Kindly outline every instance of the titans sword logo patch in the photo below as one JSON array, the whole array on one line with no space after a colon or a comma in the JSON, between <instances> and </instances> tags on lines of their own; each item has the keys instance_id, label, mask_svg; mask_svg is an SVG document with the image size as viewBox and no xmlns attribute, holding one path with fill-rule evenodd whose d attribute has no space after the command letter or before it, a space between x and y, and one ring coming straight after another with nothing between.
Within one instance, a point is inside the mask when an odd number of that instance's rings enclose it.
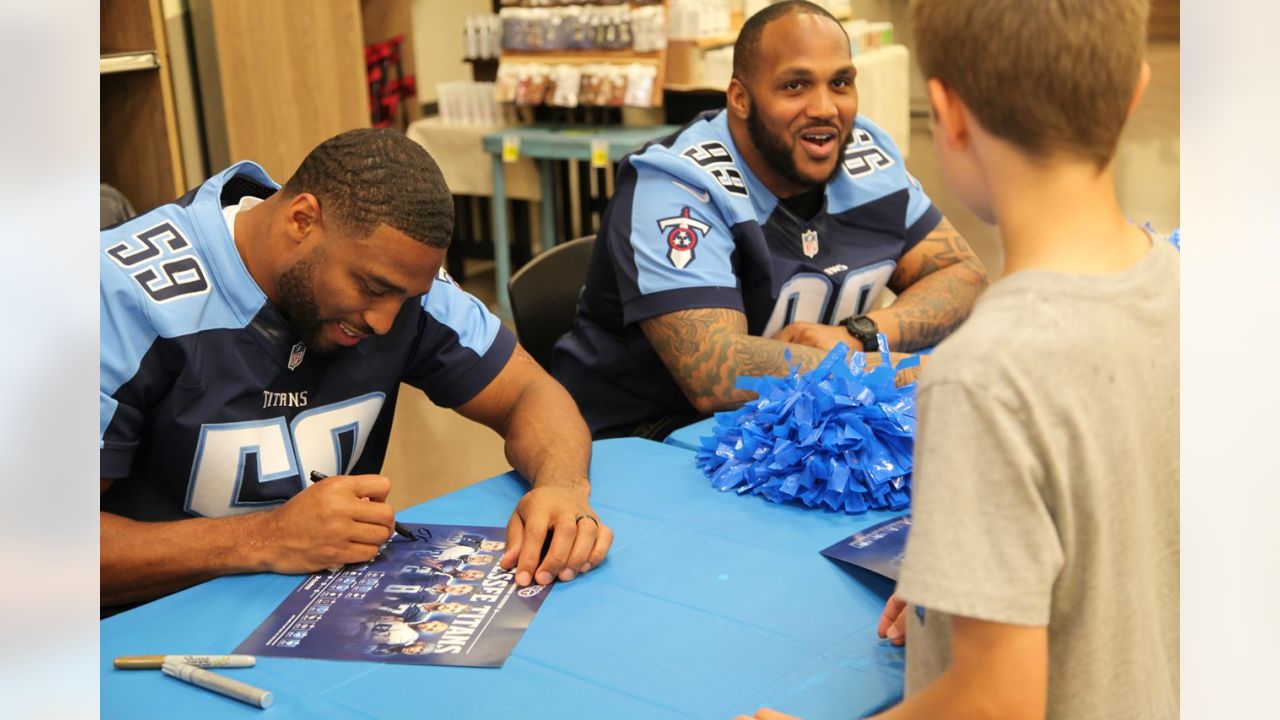
<instances>
[{"instance_id":1,"label":"titans sword logo patch","mask_svg":"<svg viewBox=\"0 0 1280 720\"><path fill-rule=\"evenodd\" d=\"M674 267L682 270L696 259L695 250L701 236L705 237L711 229L709 225L691 217L690 208L685 206L678 216L658 220L659 229L667 232L666 239L668 246L667 257Z\"/></svg>"}]
</instances>

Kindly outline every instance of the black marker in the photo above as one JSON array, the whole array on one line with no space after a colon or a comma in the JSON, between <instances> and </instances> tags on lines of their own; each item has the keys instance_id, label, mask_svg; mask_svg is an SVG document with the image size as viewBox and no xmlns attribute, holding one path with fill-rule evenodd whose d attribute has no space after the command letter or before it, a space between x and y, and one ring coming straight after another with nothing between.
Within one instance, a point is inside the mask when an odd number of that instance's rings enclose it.
<instances>
[{"instance_id":1,"label":"black marker","mask_svg":"<svg viewBox=\"0 0 1280 720\"><path fill-rule=\"evenodd\" d=\"M403 525L398 521L394 521L394 527L395 533L412 541L416 541L419 539ZM313 483L319 482L329 476L317 471L310 471L310 478Z\"/></svg>"}]
</instances>

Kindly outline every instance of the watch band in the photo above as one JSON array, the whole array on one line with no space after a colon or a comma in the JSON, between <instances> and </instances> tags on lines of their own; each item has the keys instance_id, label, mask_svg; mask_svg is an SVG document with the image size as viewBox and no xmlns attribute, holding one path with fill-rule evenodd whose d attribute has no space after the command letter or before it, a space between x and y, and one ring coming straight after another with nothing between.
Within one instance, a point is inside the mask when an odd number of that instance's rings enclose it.
<instances>
[{"instance_id":1,"label":"watch band","mask_svg":"<svg viewBox=\"0 0 1280 720\"><path fill-rule=\"evenodd\" d=\"M878 327L874 320L864 315L847 317L842 323L850 334L861 343L864 352L875 352L880 350L878 336Z\"/></svg>"}]
</instances>

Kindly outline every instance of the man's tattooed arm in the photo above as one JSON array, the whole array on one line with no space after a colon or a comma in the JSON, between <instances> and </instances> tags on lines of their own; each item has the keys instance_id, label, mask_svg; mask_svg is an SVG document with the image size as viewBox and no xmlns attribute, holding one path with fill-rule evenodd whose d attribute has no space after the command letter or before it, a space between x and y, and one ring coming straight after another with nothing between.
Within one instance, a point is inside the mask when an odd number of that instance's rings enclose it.
<instances>
[{"instance_id":1,"label":"man's tattooed arm","mask_svg":"<svg viewBox=\"0 0 1280 720\"><path fill-rule=\"evenodd\" d=\"M964 239L944 217L934 230L902 257L888 285L898 296L890 307L867 313L886 335L893 350L909 352L933 346L944 338L968 316L978 296L989 284L986 269Z\"/></svg>"},{"instance_id":2,"label":"man's tattooed arm","mask_svg":"<svg viewBox=\"0 0 1280 720\"><path fill-rule=\"evenodd\" d=\"M642 321L641 326L647 338L691 403L700 413L705 414L736 407L755 397L755 393L734 388L739 375L756 376L765 375L784 376L791 369L783 352L790 348L792 364L799 363L804 370L813 369L826 354L816 349L748 335L746 316L737 310L718 308L708 308L673 312Z\"/></svg>"}]
</instances>

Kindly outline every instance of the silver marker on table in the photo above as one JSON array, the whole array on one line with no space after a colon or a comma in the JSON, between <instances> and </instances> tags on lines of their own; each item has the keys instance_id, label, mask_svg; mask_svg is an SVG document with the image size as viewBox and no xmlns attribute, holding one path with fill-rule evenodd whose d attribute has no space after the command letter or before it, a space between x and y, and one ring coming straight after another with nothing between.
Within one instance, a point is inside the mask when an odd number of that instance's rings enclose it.
<instances>
[{"instance_id":1,"label":"silver marker on table","mask_svg":"<svg viewBox=\"0 0 1280 720\"><path fill-rule=\"evenodd\" d=\"M270 692L198 667L174 660L166 660L161 667L163 673L192 684L260 708L269 708L273 702L273 696Z\"/></svg>"}]
</instances>

